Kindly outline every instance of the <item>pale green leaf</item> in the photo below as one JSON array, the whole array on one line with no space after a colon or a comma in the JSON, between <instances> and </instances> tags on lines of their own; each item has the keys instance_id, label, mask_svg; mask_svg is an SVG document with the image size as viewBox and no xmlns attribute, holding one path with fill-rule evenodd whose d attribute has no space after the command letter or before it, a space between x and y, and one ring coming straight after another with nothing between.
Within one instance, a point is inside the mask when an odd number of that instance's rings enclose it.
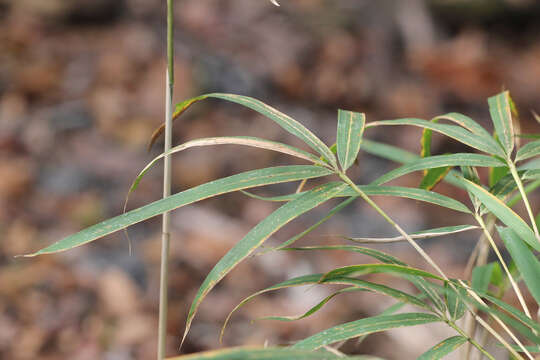
<instances>
[{"instance_id":1,"label":"pale green leaf","mask_svg":"<svg viewBox=\"0 0 540 360\"><path fill-rule=\"evenodd\" d=\"M503 162L493 157L479 154L461 153L456 154L444 155L437 155L419 159L413 162L404 165L394 170L389 172L372 182L371 185L380 185L407 174L415 171L450 166L467 166L494 167L504 165Z\"/></svg>"},{"instance_id":2,"label":"pale green leaf","mask_svg":"<svg viewBox=\"0 0 540 360\"><path fill-rule=\"evenodd\" d=\"M501 93L492 97L488 98L489 110L495 129L498 138L508 156L511 154L514 147L514 134L509 94L508 90Z\"/></svg>"},{"instance_id":3,"label":"pale green leaf","mask_svg":"<svg viewBox=\"0 0 540 360\"><path fill-rule=\"evenodd\" d=\"M165 212L208 198L222 194L248 188L266 185L300 180L306 178L320 177L331 174L330 170L317 166L299 165L297 166L281 166L250 171L206 183L157 201L115 217L109 219L78 232L34 253L24 256L32 256L63 251L82 245L122 229Z\"/></svg>"},{"instance_id":4,"label":"pale green leaf","mask_svg":"<svg viewBox=\"0 0 540 360\"><path fill-rule=\"evenodd\" d=\"M403 119L378 121L367 124L366 127L401 125L410 125L432 130L441 133L471 147L490 154L505 157L505 154L502 148L495 143L477 135L459 126L443 124L433 123L425 120L413 118L407 118Z\"/></svg>"},{"instance_id":5,"label":"pale green leaf","mask_svg":"<svg viewBox=\"0 0 540 360\"><path fill-rule=\"evenodd\" d=\"M452 352L458 348L467 341L467 338L460 336L454 336L444 340L433 347L416 359L419 360L437 360L441 359Z\"/></svg>"},{"instance_id":6,"label":"pale green leaf","mask_svg":"<svg viewBox=\"0 0 540 360\"><path fill-rule=\"evenodd\" d=\"M472 182L465 179L462 179L468 191L474 194L482 203L489 210L500 220L515 231L519 236L521 238L531 246L540 252L540 244L534 233L524 220L511 209L506 204L496 197L480 186Z\"/></svg>"},{"instance_id":7,"label":"pale green leaf","mask_svg":"<svg viewBox=\"0 0 540 360\"><path fill-rule=\"evenodd\" d=\"M453 286L450 285L449 282L445 282L445 288L448 290L445 293L445 298L448 311L451 319L455 321L461 318L465 314L466 308L465 303L460 299L467 294L465 290L458 286L459 282L451 279ZM457 294L458 290L462 294ZM456 287L457 291L454 289Z\"/></svg>"},{"instance_id":8,"label":"pale green leaf","mask_svg":"<svg viewBox=\"0 0 540 360\"><path fill-rule=\"evenodd\" d=\"M535 140L537 141L532 141L526 144L520 148L517 152L516 157L516 161L520 161L534 157L540 155L540 140Z\"/></svg>"},{"instance_id":9,"label":"pale green leaf","mask_svg":"<svg viewBox=\"0 0 540 360\"><path fill-rule=\"evenodd\" d=\"M333 182L322 185L307 192L298 198L281 206L258 224L226 254L224 255L207 276L197 293L193 301L187 317L185 330L182 342L187 335L194 317L202 301L205 297L218 282L240 262L248 256L268 238L282 227L297 217L326 201L336 196L347 184L337 182Z\"/></svg>"},{"instance_id":10,"label":"pale green leaf","mask_svg":"<svg viewBox=\"0 0 540 360\"><path fill-rule=\"evenodd\" d=\"M295 344L292 348L311 350L318 349L326 345L372 333L379 332L399 327L405 327L441 321L441 319L434 315L423 313L405 313L401 314L376 316L347 323L336 326L309 337Z\"/></svg>"},{"instance_id":11,"label":"pale green leaf","mask_svg":"<svg viewBox=\"0 0 540 360\"><path fill-rule=\"evenodd\" d=\"M365 114L349 111L339 110L338 115L337 138L336 145L337 143L337 154L343 171L346 171L354 162L360 149L365 123Z\"/></svg>"},{"instance_id":12,"label":"pale green leaf","mask_svg":"<svg viewBox=\"0 0 540 360\"><path fill-rule=\"evenodd\" d=\"M482 294L487 293L489 285L491 282L493 272L495 267L497 263L493 262L482 266L477 266L473 269L472 276L472 287L475 292Z\"/></svg>"},{"instance_id":13,"label":"pale green leaf","mask_svg":"<svg viewBox=\"0 0 540 360\"><path fill-rule=\"evenodd\" d=\"M522 240L515 230L509 227L507 228L498 228L498 231L507 248L523 278L531 294L539 305L540 303L540 262L533 253L533 252Z\"/></svg>"},{"instance_id":14,"label":"pale green leaf","mask_svg":"<svg viewBox=\"0 0 540 360\"><path fill-rule=\"evenodd\" d=\"M358 265L351 265L338 268L330 271L325 274L322 281L327 278L359 276L377 273L390 273L394 275L411 275L441 280L444 280L438 276L428 272L408 266L393 264L360 264Z\"/></svg>"},{"instance_id":15,"label":"pale green leaf","mask_svg":"<svg viewBox=\"0 0 540 360\"><path fill-rule=\"evenodd\" d=\"M401 163L408 163L416 160L420 157L415 154L394 146L366 139L362 140L362 150L372 155L378 156L386 159Z\"/></svg>"},{"instance_id":16,"label":"pale green leaf","mask_svg":"<svg viewBox=\"0 0 540 360\"><path fill-rule=\"evenodd\" d=\"M475 121L469 117L463 114L453 112L449 113L435 117L434 120L448 120L453 122L465 128L474 134L482 137L489 142L487 139L493 140L491 134ZM492 143L495 144L495 142Z\"/></svg>"}]
</instances>

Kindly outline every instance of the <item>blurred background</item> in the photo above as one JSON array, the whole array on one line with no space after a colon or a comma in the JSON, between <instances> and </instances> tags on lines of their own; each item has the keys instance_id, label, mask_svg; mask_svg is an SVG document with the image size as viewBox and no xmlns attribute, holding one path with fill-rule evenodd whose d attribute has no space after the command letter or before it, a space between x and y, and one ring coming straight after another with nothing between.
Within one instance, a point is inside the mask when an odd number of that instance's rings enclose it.
<instances>
[{"instance_id":1,"label":"blurred background","mask_svg":"<svg viewBox=\"0 0 540 360\"><path fill-rule=\"evenodd\" d=\"M121 213L126 192L138 171L162 149L161 141L148 153L145 148L154 129L162 123L164 108L165 30L163 0L0 0L0 359L155 359L159 276L160 218L129 228L134 253L130 256L126 239L119 233L65 253L29 259L13 257L37 250L87 226ZM176 82L175 101L212 91L236 93L256 97L296 118L330 144L335 141L337 108L366 112L368 121L405 117L429 118L450 111L463 112L491 129L486 98L508 88L521 111L522 132L539 131L531 111L540 112L540 2L533 0L404 0L281 0L279 9L266 0L177 0L175 11ZM170 266L169 355L176 355L188 308L199 285L218 259L257 223L278 206L233 193L174 211ZM332 300L319 314L295 323L250 320L267 315L289 315L301 313L330 293L328 288L286 290L253 301L233 317L224 339L224 345L286 344L335 324L377 314L393 303L389 299L369 294L351 294ZM358 255L332 252L307 254L275 253L253 257L238 267L205 299L182 351L191 352L218 347L219 328L228 313L245 295L291 277L371 260ZM238 106L210 99L193 107L174 126L174 144L203 136L252 135L303 146L271 122ZM226 175L261 167L289 163L295 160L260 150L226 146L191 150L174 156L174 192ZM419 327L373 335L361 343L350 342L342 349L347 352L376 354L390 359L412 359L451 333L445 327ZM358 201L301 242L305 245L344 242L334 235L363 236L395 236L391 228L370 209ZM461 214L406 200L375 198L407 231L471 222ZM473 233L423 242L424 246L448 274L459 277L479 234ZM419 152L420 131L415 128L387 128L367 130L365 137ZM366 183L398 165L362 153L351 174L358 183ZM130 201L130 209L161 198L160 166L147 175ZM320 219L335 203L330 203L291 223L268 242L276 245ZM416 266L428 268L405 243L378 247ZM432 152L469 150L436 135ZM284 194L295 190L295 183L257 190L258 195ZM436 190L468 202L465 194L441 183ZM418 174L392 183L417 187ZM371 279L413 290L402 282L377 276Z\"/></svg>"}]
</instances>

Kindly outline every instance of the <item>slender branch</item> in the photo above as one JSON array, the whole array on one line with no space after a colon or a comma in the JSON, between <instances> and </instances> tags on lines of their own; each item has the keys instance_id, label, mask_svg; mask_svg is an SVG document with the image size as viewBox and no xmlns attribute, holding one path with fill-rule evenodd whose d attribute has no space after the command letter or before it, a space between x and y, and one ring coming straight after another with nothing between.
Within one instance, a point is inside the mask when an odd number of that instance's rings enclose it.
<instances>
[{"instance_id":1,"label":"slender branch","mask_svg":"<svg viewBox=\"0 0 540 360\"><path fill-rule=\"evenodd\" d=\"M168 297L167 284L168 286L168 266L170 235L170 212L165 212L162 218L162 236L161 255L160 278L159 314L158 331L158 339L157 360L164 360L166 353L167 323ZM164 153L170 152L172 141L172 101L174 77L173 28L173 0L167 0L167 58L168 66L166 74L165 133L165 138ZM168 153L164 158L163 189L163 198L168 197L171 193L171 158Z\"/></svg>"}]
</instances>

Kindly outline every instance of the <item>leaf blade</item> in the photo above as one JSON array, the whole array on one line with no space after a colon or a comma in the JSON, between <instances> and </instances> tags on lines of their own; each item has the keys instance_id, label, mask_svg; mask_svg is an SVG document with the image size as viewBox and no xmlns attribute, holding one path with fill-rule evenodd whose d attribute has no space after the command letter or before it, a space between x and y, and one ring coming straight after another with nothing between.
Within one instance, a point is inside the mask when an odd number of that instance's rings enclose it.
<instances>
[{"instance_id":1,"label":"leaf blade","mask_svg":"<svg viewBox=\"0 0 540 360\"><path fill-rule=\"evenodd\" d=\"M350 111L340 110L338 112L337 141L336 141L338 158L344 172L353 164L359 152L365 125L365 114Z\"/></svg>"},{"instance_id":2,"label":"leaf blade","mask_svg":"<svg viewBox=\"0 0 540 360\"><path fill-rule=\"evenodd\" d=\"M511 154L514 147L514 134L509 94L508 90L489 98L488 99L489 110L496 133L508 156Z\"/></svg>"},{"instance_id":3,"label":"leaf blade","mask_svg":"<svg viewBox=\"0 0 540 360\"><path fill-rule=\"evenodd\" d=\"M309 337L293 345L293 348L299 349L314 350L333 343L368 334L387 330L398 327L419 325L428 323L441 321L441 319L434 315L423 313L402 313L404 314L386 315L381 315L354 321L336 326Z\"/></svg>"},{"instance_id":4,"label":"leaf blade","mask_svg":"<svg viewBox=\"0 0 540 360\"><path fill-rule=\"evenodd\" d=\"M29 257L62 251L85 244L144 220L203 199L238 190L253 187L284 182L294 181L306 178L318 177L331 174L331 171L317 166L301 165L282 166L249 171L203 184L128 212L106 220L67 237L34 253L23 255Z\"/></svg>"},{"instance_id":5,"label":"leaf blade","mask_svg":"<svg viewBox=\"0 0 540 360\"><path fill-rule=\"evenodd\" d=\"M503 202L480 186L466 179L462 178L462 180L468 191L473 193L482 203L489 210L500 220L505 224L510 227L525 241L531 246L540 252L540 244L533 231L529 227L526 222Z\"/></svg>"},{"instance_id":6,"label":"leaf blade","mask_svg":"<svg viewBox=\"0 0 540 360\"><path fill-rule=\"evenodd\" d=\"M431 348L426 352L421 355L417 360L438 360L449 354L458 348L467 341L467 338L460 336L454 336L444 340Z\"/></svg>"},{"instance_id":7,"label":"leaf blade","mask_svg":"<svg viewBox=\"0 0 540 360\"><path fill-rule=\"evenodd\" d=\"M536 140L530 142L519 148L516 154L516 161L520 161L528 159L535 156L540 155L540 140Z\"/></svg>"}]
</instances>

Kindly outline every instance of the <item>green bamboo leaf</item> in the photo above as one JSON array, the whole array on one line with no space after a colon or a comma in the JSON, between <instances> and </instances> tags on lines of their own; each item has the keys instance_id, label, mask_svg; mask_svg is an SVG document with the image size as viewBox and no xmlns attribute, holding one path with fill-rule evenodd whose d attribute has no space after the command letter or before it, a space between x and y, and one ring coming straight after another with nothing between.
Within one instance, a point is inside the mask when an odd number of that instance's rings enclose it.
<instances>
[{"instance_id":1,"label":"green bamboo leaf","mask_svg":"<svg viewBox=\"0 0 540 360\"><path fill-rule=\"evenodd\" d=\"M322 280L323 281L328 278L341 277L362 276L362 275L378 273L388 273L398 275L410 275L441 280L445 280L438 276L422 270L407 266L392 264L361 264L359 265L352 265L338 268L330 271L325 274Z\"/></svg>"},{"instance_id":2,"label":"green bamboo leaf","mask_svg":"<svg viewBox=\"0 0 540 360\"><path fill-rule=\"evenodd\" d=\"M437 237L442 236L459 233L472 230L479 229L479 227L472 225L459 225L455 226L442 227L426 230L415 232L408 235L413 239L421 239ZM382 238L362 237L351 237L341 236L344 238L351 241L362 243L389 243L401 241L407 240L402 236Z\"/></svg>"},{"instance_id":3,"label":"green bamboo leaf","mask_svg":"<svg viewBox=\"0 0 540 360\"><path fill-rule=\"evenodd\" d=\"M489 186L491 187L495 185L501 179L508 174L509 174L509 168L506 166L502 167L493 167L489 169Z\"/></svg>"},{"instance_id":4,"label":"green bamboo leaf","mask_svg":"<svg viewBox=\"0 0 540 360\"><path fill-rule=\"evenodd\" d=\"M300 197L283 205L259 223L225 255L224 255L207 276L197 293L189 311L186 322L186 328L182 340L182 344L185 339L189 330L194 317L203 299L218 282L240 262L248 256L268 238L282 227L297 217L326 201L336 196L347 184L337 182L333 182L322 185L307 192Z\"/></svg>"},{"instance_id":5,"label":"green bamboo leaf","mask_svg":"<svg viewBox=\"0 0 540 360\"><path fill-rule=\"evenodd\" d=\"M522 180L536 180L540 178L540 169L535 169L537 170L527 170L523 172Z\"/></svg>"},{"instance_id":6,"label":"green bamboo leaf","mask_svg":"<svg viewBox=\"0 0 540 360\"><path fill-rule=\"evenodd\" d=\"M367 124L366 127L404 125L410 125L432 130L452 138L471 147L492 155L496 155L502 157L506 157L506 156L502 148L495 143L477 135L459 126L443 124L433 123L425 120L413 118L407 118L403 119L378 121Z\"/></svg>"},{"instance_id":7,"label":"green bamboo leaf","mask_svg":"<svg viewBox=\"0 0 540 360\"><path fill-rule=\"evenodd\" d=\"M232 94L218 93L211 93L186 100L176 105L173 115L173 121L180 117L187 109L197 102L209 98L216 98L236 103L249 108L263 115L276 123L288 132L304 141L310 147L329 160L333 167L337 165L335 156L326 145L309 130L297 121L275 109L256 99L250 97ZM164 124L153 133L149 146L149 149L164 130Z\"/></svg>"},{"instance_id":8,"label":"green bamboo leaf","mask_svg":"<svg viewBox=\"0 0 540 360\"><path fill-rule=\"evenodd\" d=\"M489 109L493 124L498 138L508 156L511 154L514 147L514 132L513 127L509 93L507 90L501 93L492 97L488 98Z\"/></svg>"},{"instance_id":9,"label":"green bamboo leaf","mask_svg":"<svg viewBox=\"0 0 540 360\"><path fill-rule=\"evenodd\" d=\"M371 183L371 185L380 185L407 174L415 171L429 169L438 168L448 166L467 166L494 167L504 165L503 162L493 157L479 154L461 153L456 154L431 156L426 158L422 158L413 162L404 165L383 175Z\"/></svg>"},{"instance_id":10,"label":"green bamboo leaf","mask_svg":"<svg viewBox=\"0 0 540 360\"><path fill-rule=\"evenodd\" d=\"M385 186L368 185L364 186L360 186L360 188L365 194L375 196L385 196L402 197L434 204L461 212L470 213L470 210L463 204L458 201L443 195L422 189L404 187L394 186ZM352 196L355 194L353 189L347 188L341 192L340 196Z\"/></svg>"},{"instance_id":11,"label":"green bamboo leaf","mask_svg":"<svg viewBox=\"0 0 540 360\"><path fill-rule=\"evenodd\" d=\"M469 166L461 166L460 168L463 176L464 178L469 180L475 183L476 184L481 184L480 179L477 171L476 168ZM481 203L480 200L469 192L468 193L469 197L476 213L478 212L481 207ZM490 170L492 169L494 168L490 168Z\"/></svg>"},{"instance_id":12,"label":"green bamboo leaf","mask_svg":"<svg viewBox=\"0 0 540 360\"><path fill-rule=\"evenodd\" d=\"M393 186L361 185L357 186L367 195L374 196L385 196L400 197L430 203L461 212L467 213L471 213L469 209L463 204L458 201L446 196L430 191L423 189ZM277 201L289 201L297 198L305 192L286 195L275 197L263 197L245 192L249 196L262 200ZM359 195L352 189L348 187L343 190L338 196L341 197L355 197ZM463 186L461 181L460 184Z\"/></svg>"},{"instance_id":13,"label":"green bamboo leaf","mask_svg":"<svg viewBox=\"0 0 540 360\"><path fill-rule=\"evenodd\" d=\"M423 324L441 321L441 319L434 315L423 313L405 313L401 314L376 316L355 321L339 325L323 331L296 343L292 348L311 350L318 349L326 345L368 334L388 330L393 328L418 325Z\"/></svg>"},{"instance_id":14,"label":"green bamboo leaf","mask_svg":"<svg viewBox=\"0 0 540 360\"><path fill-rule=\"evenodd\" d=\"M451 319L455 321L461 318L465 314L466 308L465 303L460 298L467 295L466 291L462 288L457 286L459 282L455 280L450 280L454 286L453 287L446 281L444 287L448 290L445 294L445 298L448 311ZM458 290L462 293L460 297L457 293ZM457 291L454 288L455 287Z\"/></svg>"},{"instance_id":15,"label":"green bamboo leaf","mask_svg":"<svg viewBox=\"0 0 540 360\"><path fill-rule=\"evenodd\" d=\"M477 266L473 269L472 276L472 287L475 292L482 294L487 293L488 289L490 283L494 272L495 266L498 266L498 263L493 262L482 266Z\"/></svg>"},{"instance_id":16,"label":"green bamboo leaf","mask_svg":"<svg viewBox=\"0 0 540 360\"><path fill-rule=\"evenodd\" d=\"M364 139L362 142L362 150L372 155L378 156L386 159L401 163L408 163L419 159L419 156L415 154L394 146L370 140Z\"/></svg>"},{"instance_id":17,"label":"green bamboo leaf","mask_svg":"<svg viewBox=\"0 0 540 360\"><path fill-rule=\"evenodd\" d=\"M294 359L317 360L337 360L341 359L348 360L382 360L378 358L370 356L349 356L343 357L325 350L315 351L311 351L288 348L280 348L276 347L272 348L240 347L232 348L203 352L170 358L167 360L289 360Z\"/></svg>"},{"instance_id":18,"label":"green bamboo leaf","mask_svg":"<svg viewBox=\"0 0 540 360\"><path fill-rule=\"evenodd\" d=\"M540 244L534 233L524 220L520 217L503 202L480 186L472 182L465 179L462 180L468 191L474 194L483 204L488 209L500 220L505 224L510 227L525 241L536 250L540 251Z\"/></svg>"},{"instance_id":19,"label":"green bamboo leaf","mask_svg":"<svg viewBox=\"0 0 540 360\"><path fill-rule=\"evenodd\" d=\"M441 359L447 355L454 351L467 341L467 338L460 336L454 336L444 340L433 347L416 359L419 360L436 360Z\"/></svg>"},{"instance_id":20,"label":"green bamboo leaf","mask_svg":"<svg viewBox=\"0 0 540 360\"><path fill-rule=\"evenodd\" d=\"M350 111L340 110L338 112L337 141L336 140L337 148L337 154L343 171L346 171L354 162L359 152L365 125L365 114Z\"/></svg>"},{"instance_id":21,"label":"green bamboo leaf","mask_svg":"<svg viewBox=\"0 0 540 360\"><path fill-rule=\"evenodd\" d=\"M540 140L536 140L528 143L521 147L517 152L516 157L516 161L520 161L524 160L540 155Z\"/></svg>"},{"instance_id":22,"label":"green bamboo leaf","mask_svg":"<svg viewBox=\"0 0 540 360\"><path fill-rule=\"evenodd\" d=\"M487 141L493 141L493 144L497 144L493 140L491 134L475 121L469 117L463 114L452 112L447 114L446 114L435 117L434 120L448 120L453 122L465 128L469 131L476 135L483 137Z\"/></svg>"},{"instance_id":23,"label":"green bamboo leaf","mask_svg":"<svg viewBox=\"0 0 540 360\"><path fill-rule=\"evenodd\" d=\"M536 332L540 334L540 324L531 319L525 314L521 311L516 308L497 298L488 294L482 294L482 298L483 297L491 302L511 315L516 319L520 321L520 322ZM536 336L532 341L540 343L540 337Z\"/></svg>"},{"instance_id":24,"label":"green bamboo leaf","mask_svg":"<svg viewBox=\"0 0 540 360\"><path fill-rule=\"evenodd\" d=\"M532 296L534 297L538 304L540 304L540 263L532 251L522 240L515 230L509 227L507 228L502 228L498 227L497 229L525 282Z\"/></svg>"},{"instance_id":25,"label":"green bamboo leaf","mask_svg":"<svg viewBox=\"0 0 540 360\"><path fill-rule=\"evenodd\" d=\"M250 171L213 181L195 187L149 204L139 208L109 219L78 232L34 253L24 256L33 256L64 251L90 242L134 224L171 210L208 198L226 193L248 188L266 185L324 176L333 173L329 170L319 166L300 165L296 166L281 166Z\"/></svg>"}]
</instances>

